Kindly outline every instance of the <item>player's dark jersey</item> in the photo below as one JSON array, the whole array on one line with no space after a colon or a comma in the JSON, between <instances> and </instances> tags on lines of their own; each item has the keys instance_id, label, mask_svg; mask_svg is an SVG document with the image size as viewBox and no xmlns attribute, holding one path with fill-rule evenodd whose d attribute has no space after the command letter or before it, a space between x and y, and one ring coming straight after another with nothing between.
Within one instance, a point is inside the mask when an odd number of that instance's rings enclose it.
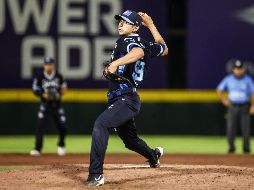
<instances>
[{"instance_id":1,"label":"player's dark jersey","mask_svg":"<svg viewBox=\"0 0 254 190\"><path fill-rule=\"evenodd\" d=\"M132 34L134 35L124 36L120 37L116 42L115 48L112 53L111 57L111 61L117 60L118 59L124 56L131 51L131 49L135 47L139 47L143 49L144 53L144 57L137 61L136 63L119 66L116 72L122 75L130 80L134 87L136 87L140 86L144 78L146 71L149 67L148 63L149 59L154 57L157 56L161 56L163 53L165 49L165 45L152 42L148 42L143 39L137 34ZM126 84L117 84L110 82L109 87L109 91L114 91L118 89L122 89L130 87L130 85Z\"/></svg>"},{"instance_id":2,"label":"player's dark jersey","mask_svg":"<svg viewBox=\"0 0 254 190\"><path fill-rule=\"evenodd\" d=\"M54 71L51 75L48 75L48 74L44 72L38 76L34 78L32 86L33 93L40 97L43 102L47 102L46 101L42 96L43 93L52 90L54 90L60 94L61 94L60 92L62 87L66 87L67 85L66 81L63 79L62 75L57 72ZM60 100L61 99L57 100L60 101Z\"/></svg>"}]
</instances>

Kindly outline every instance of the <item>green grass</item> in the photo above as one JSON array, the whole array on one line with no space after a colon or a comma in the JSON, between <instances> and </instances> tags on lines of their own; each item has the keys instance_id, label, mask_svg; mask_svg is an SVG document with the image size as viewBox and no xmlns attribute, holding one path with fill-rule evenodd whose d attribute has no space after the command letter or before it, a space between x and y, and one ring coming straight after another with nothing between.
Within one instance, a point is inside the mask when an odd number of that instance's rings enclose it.
<instances>
[{"instance_id":1,"label":"green grass","mask_svg":"<svg viewBox=\"0 0 254 190\"><path fill-rule=\"evenodd\" d=\"M163 136L155 135L145 135L141 136L147 143L150 147L163 146L166 153L225 153L227 150L227 142L225 136L171 136L161 135ZM34 146L34 136L0 136L0 153L28 153ZM91 140L91 136L75 135L69 135L66 139L66 146L68 153L89 153L90 149ZM111 134L110 138L107 151L109 153L131 153L131 151L127 150L122 142L119 137L112 135ZM52 153L56 152L57 135L48 135L44 137L44 142L43 153ZM236 140L237 153L242 153L242 140L239 136ZM254 137L251 140L252 147L254 147Z\"/></svg>"},{"instance_id":2,"label":"green grass","mask_svg":"<svg viewBox=\"0 0 254 190\"><path fill-rule=\"evenodd\" d=\"M0 166L0 171L4 171L17 170L25 169L29 169L32 167L30 166Z\"/></svg>"}]
</instances>

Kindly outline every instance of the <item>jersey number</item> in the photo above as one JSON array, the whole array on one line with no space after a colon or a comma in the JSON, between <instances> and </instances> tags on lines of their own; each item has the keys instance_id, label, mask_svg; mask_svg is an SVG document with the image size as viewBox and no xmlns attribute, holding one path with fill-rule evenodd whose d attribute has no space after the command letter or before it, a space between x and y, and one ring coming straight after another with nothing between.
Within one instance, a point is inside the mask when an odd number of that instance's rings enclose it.
<instances>
[{"instance_id":1,"label":"jersey number","mask_svg":"<svg viewBox=\"0 0 254 190\"><path fill-rule=\"evenodd\" d=\"M132 76L133 76L134 81L142 81L143 79L144 71L145 63L141 61L138 61L135 65L135 70Z\"/></svg>"}]
</instances>

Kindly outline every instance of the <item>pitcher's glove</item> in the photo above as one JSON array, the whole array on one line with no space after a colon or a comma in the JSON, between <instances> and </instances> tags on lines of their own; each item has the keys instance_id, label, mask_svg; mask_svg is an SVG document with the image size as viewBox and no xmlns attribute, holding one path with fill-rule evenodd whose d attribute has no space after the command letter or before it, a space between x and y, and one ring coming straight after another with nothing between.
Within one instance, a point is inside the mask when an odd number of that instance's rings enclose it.
<instances>
[{"instance_id":1,"label":"pitcher's glove","mask_svg":"<svg viewBox=\"0 0 254 190\"><path fill-rule=\"evenodd\" d=\"M105 67L103 72L103 76L108 80L115 83L122 84L128 84L132 86L132 82L131 84L130 80L119 74L111 72L108 68L110 66L108 65L106 66Z\"/></svg>"},{"instance_id":2,"label":"pitcher's glove","mask_svg":"<svg viewBox=\"0 0 254 190\"><path fill-rule=\"evenodd\" d=\"M58 91L55 89L48 89L47 94L48 92L48 100L53 101L59 100L60 99L60 95Z\"/></svg>"}]
</instances>

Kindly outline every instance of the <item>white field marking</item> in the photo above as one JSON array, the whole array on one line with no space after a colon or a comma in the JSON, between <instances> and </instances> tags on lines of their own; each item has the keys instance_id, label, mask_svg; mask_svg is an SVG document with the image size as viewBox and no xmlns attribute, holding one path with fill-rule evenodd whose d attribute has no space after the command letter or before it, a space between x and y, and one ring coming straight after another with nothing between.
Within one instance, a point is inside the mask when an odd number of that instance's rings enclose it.
<instances>
[{"instance_id":1,"label":"white field marking","mask_svg":"<svg viewBox=\"0 0 254 190\"><path fill-rule=\"evenodd\" d=\"M252 171L254 172L254 168L238 166L234 166L216 165L191 165L173 164L164 164L160 165L160 168L170 168L187 169L204 169L202 168L209 169L217 168L230 169L243 169L247 170ZM104 164L104 169L106 170L112 168L124 169L139 168L150 168L149 165L141 164ZM66 165L73 166L73 165L87 168L90 166L87 164L63 164Z\"/></svg>"},{"instance_id":2,"label":"white field marking","mask_svg":"<svg viewBox=\"0 0 254 190\"><path fill-rule=\"evenodd\" d=\"M237 166L233 166L215 165L187 165L169 164L164 164L159 167L160 168L170 168L187 169L211 169L215 168L228 169L245 169L254 171L254 169L252 168ZM105 164L104 167L106 169L112 168L116 168L121 169L121 168L125 169L138 168L150 168L150 166L149 165L141 164Z\"/></svg>"},{"instance_id":3,"label":"white field marking","mask_svg":"<svg viewBox=\"0 0 254 190\"><path fill-rule=\"evenodd\" d=\"M150 166L146 165L123 165L122 168L150 168Z\"/></svg>"},{"instance_id":4,"label":"white field marking","mask_svg":"<svg viewBox=\"0 0 254 190\"><path fill-rule=\"evenodd\" d=\"M109 164L105 164L105 166L104 164L105 168L119 168L119 169L123 168L127 169L125 168L150 168L150 166L148 165L141 164L137 165L133 164L124 164L126 165L118 164L113 164L115 165ZM160 168L172 168L176 166L173 165L164 165L162 166L161 164Z\"/></svg>"}]
</instances>

